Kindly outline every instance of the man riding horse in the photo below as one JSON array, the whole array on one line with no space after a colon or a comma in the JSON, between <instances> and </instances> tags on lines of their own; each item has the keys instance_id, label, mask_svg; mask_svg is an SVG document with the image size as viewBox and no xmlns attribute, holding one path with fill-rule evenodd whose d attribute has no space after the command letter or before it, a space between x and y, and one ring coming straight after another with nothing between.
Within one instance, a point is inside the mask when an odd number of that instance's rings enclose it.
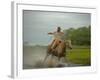
<instances>
[{"instance_id":1,"label":"man riding horse","mask_svg":"<svg viewBox=\"0 0 100 80\"><path fill-rule=\"evenodd\" d=\"M55 51L56 47L62 42L64 42L63 37L64 37L64 33L60 31L62 30L60 29L62 28L58 27L56 32L53 32L47 33L54 36L54 40L52 42L50 46L51 46L51 50L54 51Z\"/></svg>"},{"instance_id":2,"label":"man riding horse","mask_svg":"<svg viewBox=\"0 0 100 80\"><path fill-rule=\"evenodd\" d=\"M52 58L54 56L58 57L59 62L60 60L60 58L64 57L65 59L66 53L66 48L70 48L71 49L72 48L71 44L71 40L69 40L65 41L64 38L64 34L65 33L61 32L61 28L59 27L57 27L57 31L55 32L53 32L47 33L54 36L54 38L51 44L48 46L47 50L47 54L43 62L46 60L49 55L52 55Z\"/></svg>"}]
</instances>

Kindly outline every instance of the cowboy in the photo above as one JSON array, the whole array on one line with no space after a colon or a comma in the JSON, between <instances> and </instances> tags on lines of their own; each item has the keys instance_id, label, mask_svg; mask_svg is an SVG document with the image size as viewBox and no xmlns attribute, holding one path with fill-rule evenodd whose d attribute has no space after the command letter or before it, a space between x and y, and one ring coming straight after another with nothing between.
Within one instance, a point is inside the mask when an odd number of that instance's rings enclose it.
<instances>
[{"instance_id":1,"label":"cowboy","mask_svg":"<svg viewBox=\"0 0 100 80\"><path fill-rule=\"evenodd\" d=\"M47 33L54 36L54 39L51 44L51 49L53 50L63 41L65 40L63 40L64 34L65 33L61 32L61 28L59 27L57 27L57 31L55 32L53 32Z\"/></svg>"}]
</instances>

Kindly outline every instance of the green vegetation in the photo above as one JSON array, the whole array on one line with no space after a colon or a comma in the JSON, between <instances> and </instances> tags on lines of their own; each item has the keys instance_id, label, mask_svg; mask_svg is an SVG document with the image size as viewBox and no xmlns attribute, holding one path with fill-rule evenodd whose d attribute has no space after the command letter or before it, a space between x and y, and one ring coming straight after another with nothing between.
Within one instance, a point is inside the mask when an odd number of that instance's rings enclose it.
<instances>
[{"instance_id":1,"label":"green vegetation","mask_svg":"<svg viewBox=\"0 0 100 80\"><path fill-rule=\"evenodd\" d=\"M71 39L73 45L83 45L81 46L86 45L90 45L91 41L90 42L91 34L90 27L92 26L83 26L85 27L75 28L77 29L73 28L70 28L66 30L64 30L65 35L64 38L67 39Z\"/></svg>"},{"instance_id":2,"label":"green vegetation","mask_svg":"<svg viewBox=\"0 0 100 80\"><path fill-rule=\"evenodd\" d=\"M81 64L85 66L86 65L90 65L91 63L91 59L90 48L86 48L88 47L84 48L75 48L71 50L70 51L68 55L66 56L66 60L67 59L71 62L77 64Z\"/></svg>"},{"instance_id":3,"label":"green vegetation","mask_svg":"<svg viewBox=\"0 0 100 80\"><path fill-rule=\"evenodd\" d=\"M91 25L77 28L70 28L66 30L64 30L65 36L64 34L64 38L65 40L70 39L72 43L73 47L73 49L69 51L69 53L70 54L66 55L66 59L70 62L72 63L84 65L84 66L87 65L91 65L91 54L90 50L91 40L91 26L89 26Z\"/></svg>"}]
</instances>

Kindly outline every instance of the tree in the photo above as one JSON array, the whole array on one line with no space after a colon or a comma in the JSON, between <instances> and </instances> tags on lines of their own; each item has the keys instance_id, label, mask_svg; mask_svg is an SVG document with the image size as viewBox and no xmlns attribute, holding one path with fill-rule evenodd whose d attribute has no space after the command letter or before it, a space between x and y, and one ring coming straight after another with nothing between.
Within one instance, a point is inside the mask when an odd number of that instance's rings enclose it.
<instances>
[{"instance_id":1,"label":"tree","mask_svg":"<svg viewBox=\"0 0 100 80\"><path fill-rule=\"evenodd\" d=\"M82 27L76 29L72 28L65 30L64 31L66 40L67 39L71 39L72 40L72 44L77 45L90 45L91 41L90 42L91 35L90 28L91 26L86 27L86 26Z\"/></svg>"}]
</instances>

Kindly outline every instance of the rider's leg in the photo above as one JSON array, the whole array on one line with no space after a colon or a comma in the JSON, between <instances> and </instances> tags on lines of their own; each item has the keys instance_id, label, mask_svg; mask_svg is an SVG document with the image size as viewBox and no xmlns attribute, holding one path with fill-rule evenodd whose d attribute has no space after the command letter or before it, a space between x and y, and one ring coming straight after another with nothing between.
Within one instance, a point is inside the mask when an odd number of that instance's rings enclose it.
<instances>
[{"instance_id":1,"label":"rider's leg","mask_svg":"<svg viewBox=\"0 0 100 80\"><path fill-rule=\"evenodd\" d=\"M58 44L59 46L59 41L57 40L55 40L52 45L51 48L52 49L54 50L57 46Z\"/></svg>"},{"instance_id":2,"label":"rider's leg","mask_svg":"<svg viewBox=\"0 0 100 80\"><path fill-rule=\"evenodd\" d=\"M52 46L54 44L55 40L53 40L50 46Z\"/></svg>"}]
</instances>

